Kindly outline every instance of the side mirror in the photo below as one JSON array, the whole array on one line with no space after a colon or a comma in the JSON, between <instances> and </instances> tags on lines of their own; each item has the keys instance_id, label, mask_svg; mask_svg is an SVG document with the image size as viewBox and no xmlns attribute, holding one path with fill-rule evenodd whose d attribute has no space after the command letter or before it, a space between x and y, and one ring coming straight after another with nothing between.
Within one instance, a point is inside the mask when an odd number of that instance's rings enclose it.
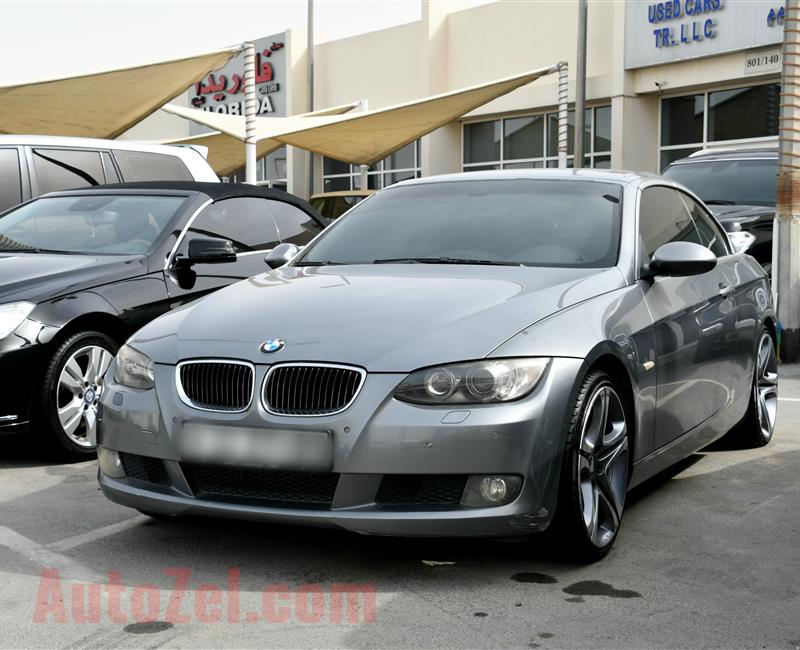
<instances>
[{"instance_id":1,"label":"side mirror","mask_svg":"<svg viewBox=\"0 0 800 650\"><path fill-rule=\"evenodd\" d=\"M648 267L649 275L684 276L700 275L713 269L717 263L717 258L710 250L699 244L688 242L677 241L667 243L659 247L654 253Z\"/></svg>"},{"instance_id":2,"label":"side mirror","mask_svg":"<svg viewBox=\"0 0 800 650\"><path fill-rule=\"evenodd\" d=\"M200 263L205 264L216 264L236 262L237 258L232 242L228 240L204 238L196 238L189 241L188 248L188 258L184 258L183 263L184 266L189 266Z\"/></svg>"},{"instance_id":3,"label":"side mirror","mask_svg":"<svg viewBox=\"0 0 800 650\"><path fill-rule=\"evenodd\" d=\"M272 269L278 268L286 264L297 255L300 250L295 244L289 243L283 243L274 247L264 258L265 263Z\"/></svg>"}]
</instances>

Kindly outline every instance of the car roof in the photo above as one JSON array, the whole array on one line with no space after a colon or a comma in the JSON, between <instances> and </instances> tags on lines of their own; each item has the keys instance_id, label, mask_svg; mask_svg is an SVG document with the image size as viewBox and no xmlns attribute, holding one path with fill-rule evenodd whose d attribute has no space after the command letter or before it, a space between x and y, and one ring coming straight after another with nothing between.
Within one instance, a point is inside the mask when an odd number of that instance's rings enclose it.
<instances>
[{"instance_id":1,"label":"car roof","mask_svg":"<svg viewBox=\"0 0 800 650\"><path fill-rule=\"evenodd\" d=\"M315 194L310 198L312 199L348 196L355 196L366 197L374 194L377 190L372 189L362 190L347 190L326 192Z\"/></svg>"},{"instance_id":2,"label":"car roof","mask_svg":"<svg viewBox=\"0 0 800 650\"><path fill-rule=\"evenodd\" d=\"M261 186L239 183L222 183L187 181L144 181L93 186L49 193L43 196L83 195L89 193L119 193L120 190L129 191L139 194L156 193L172 193L182 195L203 194L215 201L238 197L251 197L272 199L295 205L325 225L330 222L320 215L308 202L282 190Z\"/></svg>"},{"instance_id":3,"label":"car roof","mask_svg":"<svg viewBox=\"0 0 800 650\"><path fill-rule=\"evenodd\" d=\"M696 152L687 157L673 161L670 165L681 164L688 164L718 160L777 160L779 153L777 147L764 147L762 148L735 148L707 149Z\"/></svg>"},{"instance_id":4,"label":"car roof","mask_svg":"<svg viewBox=\"0 0 800 650\"><path fill-rule=\"evenodd\" d=\"M137 151L160 153L170 152L177 155L176 151L185 150L187 147L154 143L146 143L129 140L117 140L63 136L14 134L2 134L0 138L0 146L15 146L22 145L66 147L80 147Z\"/></svg>"},{"instance_id":5,"label":"car roof","mask_svg":"<svg viewBox=\"0 0 800 650\"><path fill-rule=\"evenodd\" d=\"M420 178L403 181L386 188L444 182L491 180L529 179L550 180L574 180L597 181L625 184L637 182L650 179L664 181L662 177L655 174L618 170L594 169L514 169L505 170L473 171Z\"/></svg>"}]
</instances>

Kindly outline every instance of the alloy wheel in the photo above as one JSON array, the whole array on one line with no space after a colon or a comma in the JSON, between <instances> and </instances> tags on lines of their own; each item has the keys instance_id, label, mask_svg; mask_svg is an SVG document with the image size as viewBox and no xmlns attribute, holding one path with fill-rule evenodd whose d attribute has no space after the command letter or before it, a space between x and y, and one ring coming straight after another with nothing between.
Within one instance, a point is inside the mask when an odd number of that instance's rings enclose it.
<instances>
[{"instance_id":1,"label":"alloy wheel","mask_svg":"<svg viewBox=\"0 0 800 650\"><path fill-rule=\"evenodd\" d=\"M754 383L754 400L756 405L759 425L764 441L769 441L773 434L777 415L778 385L777 358L775 347L772 337L766 332L761 335L756 362L756 375Z\"/></svg>"},{"instance_id":2,"label":"alloy wheel","mask_svg":"<svg viewBox=\"0 0 800 650\"><path fill-rule=\"evenodd\" d=\"M580 443L577 458L578 465L577 478L584 526L591 542L598 550L607 546L614 540L620 524L628 483L628 434L625 412L618 394L609 383L603 383L596 387L588 400L581 425Z\"/></svg>"},{"instance_id":3,"label":"alloy wheel","mask_svg":"<svg viewBox=\"0 0 800 650\"><path fill-rule=\"evenodd\" d=\"M64 432L71 441L82 447L94 447L97 407L103 388L103 378L114 357L109 351L97 345L88 345L73 352L67 360L60 373L57 388L56 402L59 421Z\"/></svg>"}]
</instances>

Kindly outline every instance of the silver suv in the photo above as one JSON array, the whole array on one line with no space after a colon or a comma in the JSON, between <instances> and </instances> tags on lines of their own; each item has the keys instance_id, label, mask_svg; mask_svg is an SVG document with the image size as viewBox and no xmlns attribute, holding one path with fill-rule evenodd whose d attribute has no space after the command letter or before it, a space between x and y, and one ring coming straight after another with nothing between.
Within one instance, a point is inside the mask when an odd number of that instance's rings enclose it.
<instances>
[{"instance_id":1,"label":"silver suv","mask_svg":"<svg viewBox=\"0 0 800 650\"><path fill-rule=\"evenodd\" d=\"M139 181L176 180L219 182L218 178L200 151L194 148L111 140L50 136L0 135L0 213L19 203L49 192L112 183Z\"/></svg>"}]
</instances>

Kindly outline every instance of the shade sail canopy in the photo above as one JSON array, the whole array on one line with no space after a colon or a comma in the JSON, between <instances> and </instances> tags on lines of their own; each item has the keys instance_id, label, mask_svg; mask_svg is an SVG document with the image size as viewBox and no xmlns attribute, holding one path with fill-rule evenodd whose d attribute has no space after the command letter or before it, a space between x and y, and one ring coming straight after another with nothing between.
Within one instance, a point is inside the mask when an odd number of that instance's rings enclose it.
<instances>
[{"instance_id":1,"label":"shade sail canopy","mask_svg":"<svg viewBox=\"0 0 800 650\"><path fill-rule=\"evenodd\" d=\"M286 118L257 118L257 140L272 140L349 163L372 165L398 149L478 107L550 73L557 71L557 66L551 66L511 77L406 103L365 112L335 116L298 116ZM164 107L169 111L244 140L245 118L180 107L180 112ZM242 149L239 167L244 163L244 153Z\"/></svg>"},{"instance_id":2,"label":"shade sail canopy","mask_svg":"<svg viewBox=\"0 0 800 650\"><path fill-rule=\"evenodd\" d=\"M213 113L214 116L227 119L218 120L217 124L227 130L162 142L166 144L201 145L208 148L208 162L219 176L228 176L243 166L245 162L244 158L243 131L241 136L229 134L237 132L235 123L243 118L231 115ZM356 102L296 116L303 118L311 116L326 116L343 114L357 107L360 103ZM263 157L283 146L282 142L267 137L256 142L257 158ZM197 109L168 104L163 110L191 120L195 113L206 113ZM262 118L266 121L280 121L288 118Z\"/></svg>"},{"instance_id":3,"label":"shade sail canopy","mask_svg":"<svg viewBox=\"0 0 800 650\"><path fill-rule=\"evenodd\" d=\"M224 64L241 50L236 47L185 58L73 77L0 87L0 133L13 134L39 134L83 137L114 138L126 131L173 98L185 91L190 85Z\"/></svg>"}]
</instances>

